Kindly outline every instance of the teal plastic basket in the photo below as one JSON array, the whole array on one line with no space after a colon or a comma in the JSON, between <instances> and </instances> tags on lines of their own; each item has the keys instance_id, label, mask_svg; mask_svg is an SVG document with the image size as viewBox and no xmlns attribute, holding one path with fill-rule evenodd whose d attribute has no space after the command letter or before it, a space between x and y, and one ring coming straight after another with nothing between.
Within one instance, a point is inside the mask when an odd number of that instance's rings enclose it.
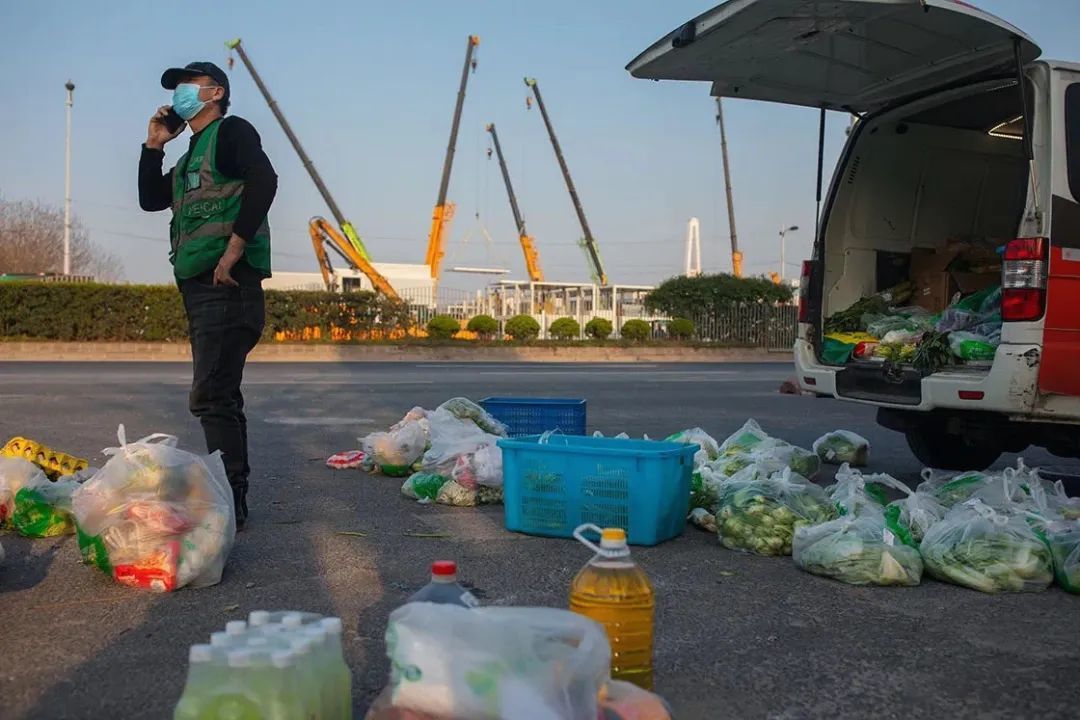
<instances>
[{"instance_id":1,"label":"teal plastic basket","mask_svg":"<svg viewBox=\"0 0 1080 720\"><path fill-rule=\"evenodd\" d=\"M578 526L586 523L626 529L629 543L637 545L655 545L682 534L688 514L693 458L699 446L657 441L553 435L500 440L498 444L503 450L505 523L507 530L535 535L570 538Z\"/></svg>"}]
</instances>

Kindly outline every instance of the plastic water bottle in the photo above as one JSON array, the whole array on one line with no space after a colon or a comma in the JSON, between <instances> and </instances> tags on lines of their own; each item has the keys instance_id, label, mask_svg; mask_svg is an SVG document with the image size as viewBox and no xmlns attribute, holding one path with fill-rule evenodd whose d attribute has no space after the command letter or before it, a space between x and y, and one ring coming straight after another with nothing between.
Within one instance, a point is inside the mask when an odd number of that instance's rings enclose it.
<instances>
[{"instance_id":1,"label":"plastic water bottle","mask_svg":"<svg viewBox=\"0 0 1080 720\"><path fill-rule=\"evenodd\" d=\"M200 644L189 647L189 670L183 693L174 713L174 720L196 720L201 717L200 712L203 705L211 693L220 678L219 668L215 667L215 649L211 645Z\"/></svg>"},{"instance_id":2,"label":"plastic water bottle","mask_svg":"<svg viewBox=\"0 0 1080 720\"><path fill-rule=\"evenodd\" d=\"M335 713L332 717L352 720L352 675L345 661L342 643L343 624L340 618L328 618L321 621L321 627L326 633L326 639L331 677L334 678L333 696L337 701L336 707L329 709Z\"/></svg>"},{"instance_id":3,"label":"plastic water bottle","mask_svg":"<svg viewBox=\"0 0 1080 720\"><path fill-rule=\"evenodd\" d=\"M602 624L607 633L611 649L611 677L627 681L649 690L653 684L652 661L655 599L653 589L646 575L631 559L625 530L616 528L601 529L594 525L583 525L573 532L575 537L597 554L579 571L572 584L570 594L570 609ZM599 547L582 535L586 530L601 534Z\"/></svg>"},{"instance_id":4,"label":"plastic water bottle","mask_svg":"<svg viewBox=\"0 0 1080 720\"><path fill-rule=\"evenodd\" d=\"M440 604L457 605L468 608L473 608L479 606L479 601L466 589L457 582L457 567L455 561L435 561L431 567L431 579L429 583L410 597L408 602L430 602Z\"/></svg>"}]
</instances>

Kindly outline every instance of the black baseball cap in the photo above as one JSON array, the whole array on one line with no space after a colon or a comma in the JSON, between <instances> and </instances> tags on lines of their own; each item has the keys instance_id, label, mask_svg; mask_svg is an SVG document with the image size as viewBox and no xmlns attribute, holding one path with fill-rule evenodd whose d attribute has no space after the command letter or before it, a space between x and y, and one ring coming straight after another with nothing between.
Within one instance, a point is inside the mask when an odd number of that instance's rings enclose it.
<instances>
[{"instance_id":1,"label":"black baseball cap","mask_svg":"<svg viewBox=\"0 0 1080 720\"><path fill-rule=\"evenodd\" d=\"M227 74L218 66L210 62L203 61L190 63L182 68L170 68L164 71L161 78L161 84L163 88L171 90L186 79L192 76L199 75L209 76L220 86L224 89L225 98L229 98L230 90Z\"/></svg>"}]
</instances>

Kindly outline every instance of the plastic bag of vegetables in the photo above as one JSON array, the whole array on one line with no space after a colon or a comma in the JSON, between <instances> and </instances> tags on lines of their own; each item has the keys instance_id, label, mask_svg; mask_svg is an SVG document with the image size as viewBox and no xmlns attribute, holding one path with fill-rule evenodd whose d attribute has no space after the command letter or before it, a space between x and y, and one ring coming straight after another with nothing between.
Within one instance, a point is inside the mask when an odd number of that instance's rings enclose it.
<instances>
[{"instance_id":1,"label":"plastic bag of vegetables","mask_svg":"<svg viewBox=\"0 0 1080 720\"><path fill-rule=\"evenodd\" d=\"M695 467L700 467L711 461L716 460L720 455L719 445L716 440L701 428L692 428L678 432L667 437L665 441L683 444L698 444L700 449L695 453L694 462Z\"/></svg>"},{"instance_id":2,"label":"plastic bag of vegetables","mask_svg":"<svg viewBox=\"0 0 1080 720\"><path fill-rule=\"evenodd\" d=\"M1052 558L1054 576L1059 586L1071 593L1080 594L1080 520L1062 520L1049 523L1044 528L1043 533Z\"/></svg>"},{"instance_id":3,"label":"plastic bag of vegetables","mask_svg":"<svg viewBox=\"0 0 1080 720\"><path fill-rule=\"evenodd\" d=\"M750 466L722 484L716 519L716 524L721 542L726 548L751 552L763 555L791 555L794 529L801 524L816 524L835 518L835 511L823 489L788 469L765 478L756 466Z\"/></svg>"},{"instance_id":4,"label":"plastic bag of vegetables","mask_svg":"<svg viewBox=\"0 0 1080 720\"><path fill-rule=\"evenodd\" d=\"M995 510L979 500L973 500L951 509L942 520L928 529L920 547L926 570L935 578L989 593L1035 591L1044 590L1053 580L1052 563L1049 550L1022 515Z\"/></svg>"},{"instance_id":5,"label":"plastic bag of vegetables","mask_svg":"<svg viewBox=\"0 0 1080 720\"><path fill-rule=\"evenodd\" d=\"M870 448L869 441L856 433L846 430L837 430L824 435L814 442L812 448L815 454L825 463L839 465L845 463L855 467L861 467L867 465Z\"/></svg>"},{"instance_id":6,"label":"plastic bag of vegetables","mask_svg":"<svg viewBox=\"0 0 1080 720\"><path fill-rule=\"evenodd\" d=\"M360 439L364 453L373 458L374 462L384 474L393 477L402 477L410 474L412 465L420 458L428 444L428 434L424 425L418 420L398 424L391 432L377 432Z\"/></svg>"},{"instance_id":7,"label":"plastic bag of vegetables","mask_svg":"<svg viewBox=\"0 0 1080 720\"><path fill-rule=\"evenodd\" d=\"M419 472L411 475L404 481L401 491L404 496L421 502L433 502L437 497L441 488L450 480L446 476L436 474Z\"/></svg>"},{"instance_id":8,"label":"plastic bag of vegetables","mask_svg":"<svg viewBox=\"0 0 1080 720\"><path fill-rule=\"evenodd\" d=\"M23 488L29 486L35 486L48 482L43 470L27 459L0 456L0 530L10 526L15 507L15 499L18 492Z\"/></svg>"},{"instance_id":9,"label":"plastic bag of vegetables","mask_svg":"<svg viewBox=\"0 0 1080 720\"><path fill-rule=\"evenodd\" d=\"M992 482L993 478L989 474L977 471L971 471L958 474L941 474L929 468L924 468L921 474L924 481L918 485L917 492L922 492L932 496L948 509L971 498L974 493Z\"/></svg>"},{"instance_id":10,"label":"plastic bag of vegetables","mask_svg":"<svg viewBox=\"0 0 1080 720\"><path fill-rule=\"evenodd\" d=\"M920 584L924 564L917 550L904 543L886 527L884 515L879 508L866 507L858 513L816 525L797 527L792 543L794 563L805 571L854 585L913 586Z\"/></svg>"},{"instance_id":11,"label":"plastic bag of vegetables","mask_svg":"<svg viewBox=\"0 0 1080 720\"><path fill-rule=\"evenodd\" d=\"M898 489L906 489L904 484L884 473L867 475L845 463L836 471L834 484L826 488L826 493L835 504L840 515L856 514L866 508L881 510L887 502L884 487L892 487Z\"/></svg>"},{"instance_id":12,"label":"plastic bag of vegetables","mask_svg":"<svg viewBox=\"0 0 1080 720\"><path fill-rule=\"evenodd\" d=\"M508 433L507 427L481 407L467 398L457 397L444 402L436 411L443 410L462 420L470 420L486 433L502 437L506 437Z\"/></svg>"},{"instance_id":13,"label":"plastic bag of vegetables","mask_svg":"<svg viewBox=\"0 0 1080 720\"><path fill-rule=\"evenodd\" d=\"M64 477L52 483L42 475L36 482L32 482L19 489L15 496L14 510L11 516L11 525L23 537L38 538L59 536L76 533L72 514L72 496L79 487L79 482L71 477Z\"/></svg>"},{"instance_id":14,"label":"plastic bag of vegetables","mask_svg":"<svg viewBox=\"0 0 1080 720\"><path fill-rule=\"evenodd\" d=\"M912 491L901 484L900 489L906 496L888 504L884 511L887 526L905 542L917 547L922 541L927 531L945 516L947 509L931 494L917 490Z\"/></svg>"},{"instance_id":15,"label":"plastic bag of vegetables","mask_svg":"<svg viewBox=\"0 0 1080 720\"><path fill-rule=\"evenodd\" d=\"M762 442L771 438L754 419L748 419L741 428L727 438L721 445L719 449L720 455L727 455L739 453L750 453Z\"/></svg>"}]
</instances>

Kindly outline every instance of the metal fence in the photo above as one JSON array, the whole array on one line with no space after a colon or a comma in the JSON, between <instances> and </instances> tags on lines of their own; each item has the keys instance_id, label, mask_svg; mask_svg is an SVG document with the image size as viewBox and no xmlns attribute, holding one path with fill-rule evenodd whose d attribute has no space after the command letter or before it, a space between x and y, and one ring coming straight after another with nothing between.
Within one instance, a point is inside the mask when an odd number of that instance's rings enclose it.
<instances>
[{"instance_id":1,"label":"metal fence","mask_svg":"<svg viewBox=\"0 0 1080 720\"><path fill-rule=\"evenodd\" d=\"M722 313L703 315L693 318L698 339L705 342L714 342L720 344L759 347L771 350L790 350L794 345L797 336L798 316L798 307L794 305L754 304L734 307Z\"/></svg>"}]
</instances>

